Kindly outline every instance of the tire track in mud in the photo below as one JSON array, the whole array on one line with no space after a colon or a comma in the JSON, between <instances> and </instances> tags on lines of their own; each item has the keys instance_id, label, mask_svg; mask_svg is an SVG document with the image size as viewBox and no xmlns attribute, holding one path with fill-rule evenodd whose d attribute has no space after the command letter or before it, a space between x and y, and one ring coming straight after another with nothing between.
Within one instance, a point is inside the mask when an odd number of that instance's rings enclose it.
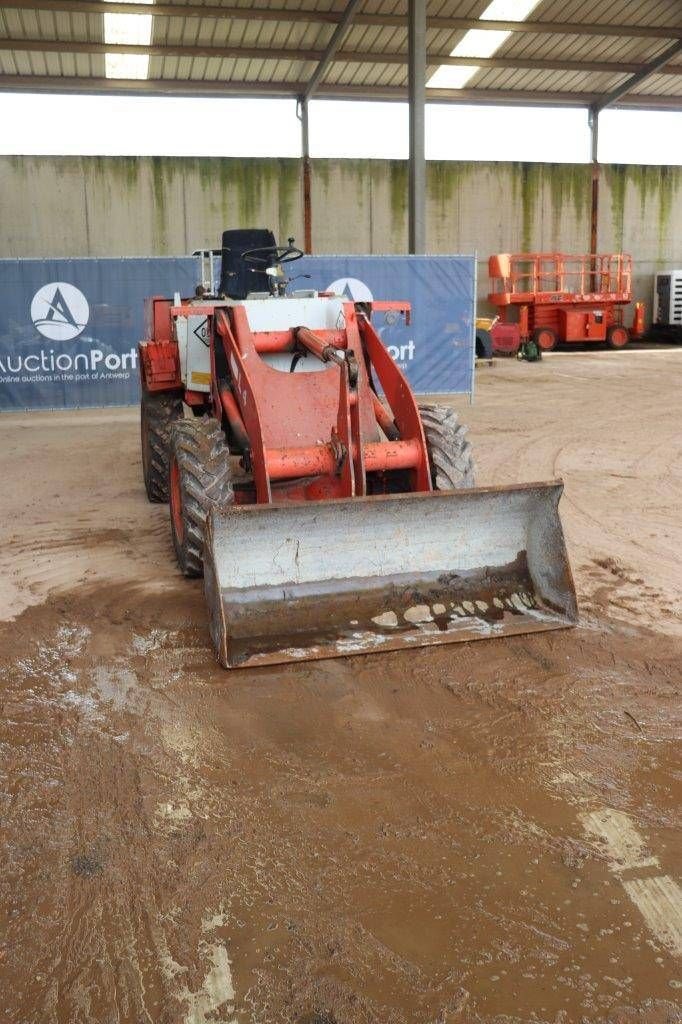
<instances>
[{"instance_id":1,"label":"tire track in mud","mask_svg":"<svg viewBox=\"0 0 682 1024\"><path fill-rule=\"evenodd\" d=\"M26 657L12 661L3 673L3 700L7 719L0 738L10 776L3 772L3 790L12 792L9 777L30 782L30 787L15 792L2 817L11 840L0 889L10 925L0 964L0 978L6 971L5 1010L11 1020L50 1024L113 1020L138 1024L142 1021L202 1023L231 1020L234 995L226 947L215 934L225 929L225 916L218 909L178 936L176 921L203 836L193 812L189 837L166 805L150 797L169 783L157 777L153 757L130 759L129 728L140 716L173 719L160 690L145 694L131 665L90 663L91 629L61 626L30 647ZM183 791L194 804L211 804L203 791L179 772L172 772L174 794ZM165 890L169 874L180 902L169 906ZM146 650L158 648L158 637L150 636ZM46 782L51 799L46 803L40 799ZM150 740L157 758L163 757L156 740ZM56 723L60 739L49 734Z\"/></svg>"},{"instance_id":2,"label":"tire track in mud","mask_svg":"<svg viewBox=\"0 0 682 1024\"><path fill-rule=\"evenodd\" d=\"M603 801L624 782L622 756L618 765L620 771L604 784L604 771L609 772L609 764L601 757L584 757L584 748L577 757L575 744L565 736L557 736L559 752L548 761L550 772L544 783L559 790L562 797L579 806L578 820L586 837L608 868L618 879L661 949L675 958L682 957L682 890L676 880L662 871L660 861L639 832L632 817L621 807L610 806ZM621 706L621 713L637 728L637 735L630 738L630 746L678 738L682 724L678 715L669 720L651 719L645 732L639 720L641 715ZM629 684L618 671L613 671L610 690L622 689ZM663 734L657 737L649 734L658 726ZM616 716L609 710L604 715L613 722ZM658 688L650 688L643 693L655 694ZM644 662L651 676L651 662ZM626 721L621 716L620 723L622 729ZM673 979L670 986L677 987L677 982Z\"/></svg>"},{"instance_id":3,"label":"tire track in mud","mask_svg":"<svg viewBox=\"0 0 682 1024\"><path fill-rule=\"evenodd\" d=\"M610 869L619 876L626 891L641 913L653 934L675 957L682 957L682 890L670 876L660 874L660 860L648 851L644 841L627 815L609 808L600 808L580 815L585 831L605 845ZM657 874L645 873L645 869L655 869Z\"/></svg>"},{"instance_id":4,"label":"tire track in mud","mask_svg":"<svg viewBox=\"0 0 682 1024\"><path fill-rule=\"evenodd\" d=\"M123 584L136 575L140 586L147 584L158 586L173 580L172 550L166 516L152 520L144 529L99 528L96 520L77 529L32 528L29 540L22 536L10 537L0 551L0 620L14 617L30 605L40 603L53 594L73 590L77 585L107 582ZM159 564L166 570L159 573Z\"/></svg>"},{"instance_id":5,"label":"tire track in mud","mask_svg":"<svg viewBox=\"0 0 682 1024\"><path fill-rule=\"evenodd\" d=\"M682 634L682 603L679 586L682 564L676 552L682 551L682 534L675 524L674 510L682 500L682 483L676 444L676 429L665 429L653 386L633 395L633 383L619 370L617 393L624 395L620 404L627 412L613 412L614 395L609 396L609 415L589 403L592 390L604 387L601 378L606 361L590 364L578 357L578 362L591 368L596 376L584 380L585 395L552 385L553 377L545 374L539 412L524 410L523 428L504 438L502 458L495 451L496 434L473 431L478 450L479 480L486 483L563 476L566 486L562 503L564 526L572 558L592 567L606 550L616 557L628 576L645 578L652 585L638 589L617 582L617 590L604 588L615 581L604 573L596 584L587 573L577 574L582 602L608 614L617 614L627 621ZM633 418L656 420L661 440L652 446L650 432L632 433ZM538 418L556 394L557 417L553 422ZM659 502L665 505L653 520L650 496L641 490L643 484L655 493ZM640 478L642 459L648 462L647 476ZM611 377L608 387L612 391L615 380ZM574 378L566 372L567 382Z\"/></svg>"},{"instance_id":6,"label":"tire track in mud","mask_svg":"<svg viewBox=\"0 0 682 1024\"><path fill-rule=\"evenodd\" d=\"M455 660L447 649L260 671L228 678L215 667L198 617L188 626L182 598L153 613L142 595L108 589L105 600L72 598L62 610L32 609L13 627L29 651L11 662L12 722L31 720L31 731L18 752L15 732L0 731L17 779L26 780L7 823L16 846L14 871L1 873L3 903L22 889L30 899L10 928L10 960L0 962L21 985L14 995L17 1020L80 1023L113 1013L116 1022L288 1024L325 1016L339 1024L430 1024L434 1019L501 1022L533 1018L552 1024L565 1006L572 1019L596 1020L611 1007L665 995L665 978L647 988L640 973L641 935L624 933L623 912L602 898L592 908L580 893L602 885L602 855L585 840L565 785L558 802L554 777L561 771L591 772L590 799L623 780L623 734L606 745L613 694L627 692L627 707L649 733L666 701L674 664L660 666L660 640L627 639L623 673L600 634L569 633L461 646ZM49 778L55 802L26 817L26 800ZM658 651L648 697L634 685L649 651ZM632 791L643 741L636 732L625 795ZM36 992L16 954L21 949L30 978L40 974L47 992ZM110 606L128 606L132 617L111 624ZM623 964L618 987L608 990L616 964ZM51 838L29 854L39 835ZM593 939L597 928L613 935Z\"/></svg>"}]
</instances>

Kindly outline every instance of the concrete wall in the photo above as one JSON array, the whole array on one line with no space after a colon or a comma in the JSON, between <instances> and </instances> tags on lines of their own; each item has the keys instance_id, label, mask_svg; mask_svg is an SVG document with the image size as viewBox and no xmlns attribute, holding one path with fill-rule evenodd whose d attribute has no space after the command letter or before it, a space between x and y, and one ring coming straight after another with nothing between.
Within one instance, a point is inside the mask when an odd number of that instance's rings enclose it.
<instances>
[{"instance_id":1,"label":"concrete wall","mask_svg":"<svg viewBox=\"0 0 682 1024\"><path fill-rule=\"evenodd\" d=\"M303 233L299 161L290 159L34 157L0 157L0 256L180 255L200 246L217 245L223 227L271 226L282 241L292 234L302 243ZM587 165L451 162L428 163L428 249L434 253L479 252L479 295L487 292L487 255L499 251L543 250L584 251L588 250L591 170ZM404 161L356 160L315 160L312 165L313 249L319 253L398 253L407 251L407 167ZM636 260L635 296L650 303L654 270L682 264L682 167L604 166L602 175L599 242L600 251L630 251Z\"/></svg>"}]
</instances>

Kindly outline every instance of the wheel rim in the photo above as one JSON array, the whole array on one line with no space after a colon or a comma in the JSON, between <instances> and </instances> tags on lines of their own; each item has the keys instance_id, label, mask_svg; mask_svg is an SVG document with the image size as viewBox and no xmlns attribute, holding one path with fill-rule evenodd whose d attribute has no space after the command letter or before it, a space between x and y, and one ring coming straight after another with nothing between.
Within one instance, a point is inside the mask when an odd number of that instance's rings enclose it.
<instances>
[{"instance_id":1,"label":"wheel rim","mask_svg":"<svg viewBox=\"0 0 682 1024\"><path fill-rule=\"evenodd\" d=\"M617 347L622 347L628 342L628 336L626 331L623 327L619 327L612 330L610 338L611 344Z\"/></svg>"},{"instance_id":2,"label":"wheel rim","mask_svg":"<svg viewBox=\"0 0 682 1024\"><path fill-rule=\"evenodd\" d=\"M554 333L550 330L541 330L537 332L536 341L540 349L545 351L549 351L554 348L556 340Z\"/></svg>"},{"instance_id":3,"label":"wheel rim","mask_svg":"<svg viewBox=\"0 0 682 1024\"><path fill-rule=\"evenodd\" d=\"M184 533L184 529L182 509L182 493L180 481L180 472L176 457L172 455L170 467L170 499L171 513L173 528L179 543L182 544Z\"/></svg>"}]
</instances>

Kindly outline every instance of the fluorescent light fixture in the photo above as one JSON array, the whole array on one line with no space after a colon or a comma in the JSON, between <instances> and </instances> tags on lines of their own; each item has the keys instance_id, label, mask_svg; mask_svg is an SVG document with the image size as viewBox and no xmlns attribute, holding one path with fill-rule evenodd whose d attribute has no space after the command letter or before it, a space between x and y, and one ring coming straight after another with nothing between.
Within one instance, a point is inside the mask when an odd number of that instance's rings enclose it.
<instances>
[{"instance_id":1,"label":"fluorescent light fixture","mask_svg":"<svg viewBox=\"0 0 682 1024\"><path fill-rule=\"evenodd\" d=\"M152 15L127 14L113 13L104 15L104 43L121 44L150 45L152 35ZM149 56L140 54L113 54L105 53L105 76L111 78L148 79ZM143 3L151 4L154 0L137 0ZM123 0L123 2L132 2L132 0Z\"/></svg>"},{"instance_id":2,"label":"fluorescent light fixture","mask_svg":"<svg viewBox=\"0 0 682 1024\"><path fill-rule=\"evenodd\" d=\"M450 57L491 57L512 33L504 31L472 29L466 32L463 38L451 52ZM538 4L540 0L493 0L480 16L481 20L524 21ZM481 67L472 62L472 64L456 66L442 65L438 68L427 83L428 88L462 89Z\"/></svg>"}]
</instances>

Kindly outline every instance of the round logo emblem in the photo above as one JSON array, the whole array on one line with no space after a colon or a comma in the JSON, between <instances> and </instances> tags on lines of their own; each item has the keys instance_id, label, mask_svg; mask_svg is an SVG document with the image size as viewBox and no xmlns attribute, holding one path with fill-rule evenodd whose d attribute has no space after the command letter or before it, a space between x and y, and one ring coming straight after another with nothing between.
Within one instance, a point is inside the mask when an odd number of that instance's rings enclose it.
<instances>
[{"instance_id":1,"label":"round logo emblem","mask_svg":"<svg viewBox=\"0 0 682 1024\"><path fill-rule=\"evenodd\" d=\"M342 296L356 302L372 302L373 298L372 293L365 283L355 278L348 277L336 280L330 284L326 290L336 295Z\"/></svg>"},{"instance_id":2,"label":"round logo emblem","mask_svg":"<svg viewBox=\"0 0 682 1024\"><path fill-rule=\"evenodd\" d=\"M89 317L89 304L82 292L71 284L63 282L53 282L42 287L36 292L31 303L30 313L33 324L45 338L56 341L69 341L79 336L87 325Z\"/></svg>"}]
</instances>

